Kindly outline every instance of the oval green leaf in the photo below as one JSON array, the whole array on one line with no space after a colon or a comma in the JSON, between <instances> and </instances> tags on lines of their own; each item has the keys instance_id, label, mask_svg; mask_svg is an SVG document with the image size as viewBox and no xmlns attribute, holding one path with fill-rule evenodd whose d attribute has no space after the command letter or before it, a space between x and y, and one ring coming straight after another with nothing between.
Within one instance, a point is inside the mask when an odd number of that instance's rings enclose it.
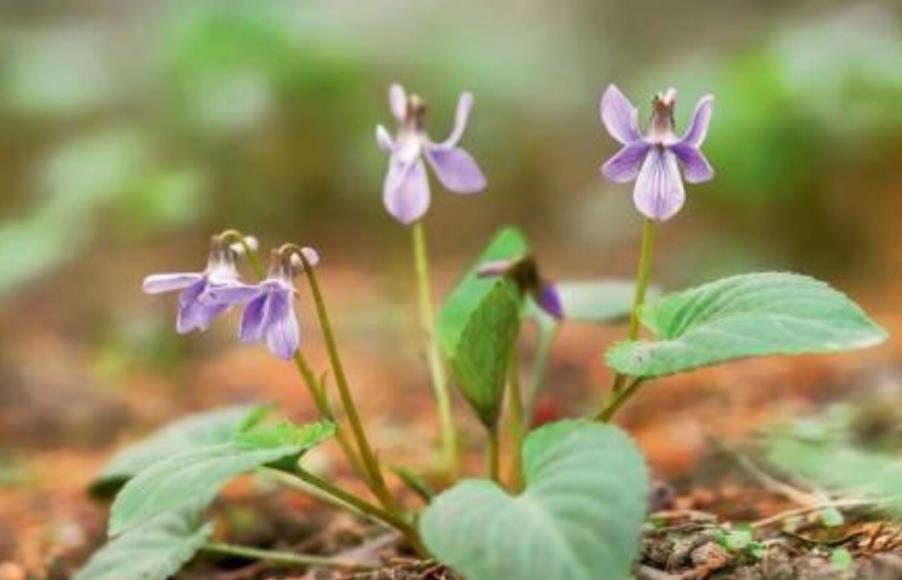
<instances>
[{"instance_id":1,"label":"oval green leaf","mask_svg":"<svg viewBox=\"0 0 902 580\"><path fill-rule=\"evenodd\" d=\"M173 512L167 513L112 540L95 553L84 567L74 576L73 580L165 580L173 575L192 558L213 532L212 524L203 524L192 514Z\"/></svg>"},{"instance_id":2,"label":"oval green leaf","mask_svg":"<svg viewBox=\"0 0 902 580\"><path fill-rule=\"evenodd\" d=\"M731 360L755 356L785 354L826 353L872 346L887 340L887 333L867 316L863 310L841 293L810 277L787 273L757 273L726 278L688 290L668 295L641 311L641 321L656 334L657 341L625 341L610 347L606 358L608 365L618 372L635 377L651 378L682 372Z\"/></svg>"},{"instance_id":3,"label":"oval green leaf","mask_svg":"<svg viewBox=\"0 0 902 580\"><path fill-rule=\"evenodd\" d=\"M497 421L503 397L503 389L509 353L518 333L523 300L514 283L506 278L482 278L477 275L478 266L490 261L519 258L527 252L528 246L524 237L516 228L504 228L496 235L471 268L445 300L437 321L437 333L442 350L449 361L457 385L483 424L491 429Z\"/></svg>"},{"instance_id":4,"label":"oval green leaf","mask_svg":"<svg viewBox=\"0 0 902 580\"><path fill-rule=\"evenodd\" d=\"M514 497L491 481L471 480L462 482L437 497L421 517L420 528L426 545L435 556L471 580L540 580L557 579L578 580L622 580L628 577L639 547L640 535L646 509L648 476L642 455L626 434L613 426L574 420L547 425L530 434L524 444L524 470L526 490Z\"/></svg>"},{"instance_id":5,"label":"oval green leaf","mask_svg":"<svg viewBox=\"0 0 902 580\"><path fill-rule=\"evenodd\" d=\"M506 279L497 279L470 315L459 342L450 357L451 368L458 387L481 421L488 428L493 428L497 423L502 406L507 369L511 351L514 347L519 330L522 298L514 283Z\"/></svg>"},{"instance_id":6,"label":"oval green leaf","mask_svg":"<svg viewBox=\"0 0 902 580\"><path fill-rule=\"evenodd\" d=\"M154 463L141 471L124 486L114 501L111 512L108 533L112 536L126 531L165 512L187 510L201 511L212 502L221 486L231 479L265 465L296 457L332 436L335 430L334 424L327 422L321 422L301 427L284 427L263 426L240 434L231 442L192 448Z\"/></svg>"}]
</instances>

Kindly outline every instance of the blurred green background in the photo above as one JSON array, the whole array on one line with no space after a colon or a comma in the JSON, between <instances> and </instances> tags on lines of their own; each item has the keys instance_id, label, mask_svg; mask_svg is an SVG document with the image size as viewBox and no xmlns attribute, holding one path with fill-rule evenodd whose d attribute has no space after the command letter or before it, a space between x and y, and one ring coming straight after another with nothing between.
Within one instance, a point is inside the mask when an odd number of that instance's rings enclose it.
<instances>
[{"instance_id":1,"label":"blurred green background","mask_svg":"<svg viewBox=\"0 0 902 580\"><path fill-rule=\"evenodd\" d=\"M500 224L518 223L537 241L538 252L552 275L573 277L628 276L633 268L639 219L631 205L630 187L602 182L597 168L616 148L598 120L598 99L607 82L617 82L644 110L653 92L671 85L680 89L679 123L684 125L698 96L711 91L718 98L706 150L718 174L713 183L690 187L686 210L662 229L657 275L666 287L756 268L793 269L871 290L871 300L889 300L899 263L897 225L902 207L902 12L897 2L711 0L661 3L649 0L403 1L37 1L4 2L0 11L0 320L5 326L0 367L22 354L18 337L52 329L77 346L101 349L98 367L116 369L138 359L165 367L178 361L184 344L170 332L171 306L141 297L139 283L146 272L199 268L210 233L235 226L273 244L288 239L317 246L330 266L354 269L373 282L372 327L402 310L410 296L408 233L382 210L381 187L387 161L374 144L374 126L390 121L385 92L397 80L428 99L432 135L440 139L450 128L454 105L461 90L473 91L477 102L463 145L477 157L491 184L484 195L466 198L448 195L435 184L429 232L441 279L447 281Z\"/></svg>"}]
</instances>

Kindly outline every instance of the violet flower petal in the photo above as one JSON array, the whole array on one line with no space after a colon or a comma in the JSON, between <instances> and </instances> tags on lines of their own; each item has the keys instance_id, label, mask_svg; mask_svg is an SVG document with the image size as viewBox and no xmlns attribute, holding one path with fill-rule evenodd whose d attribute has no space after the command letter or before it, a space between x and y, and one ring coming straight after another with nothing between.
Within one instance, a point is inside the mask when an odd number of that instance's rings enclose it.
<instances>
[{"instance_id":1,"label":"violet flower petal","mask_svg":"<svg viewBox=\"0 0 902 580\"><path fill-rule=\"evenodd\" d=\"M447 138L437 146L444 148L449 148L454 147L458 144L462 137L467 125L468 119L474 103L472 93L466 92L460 95L456 109L454 125L451 132Z\"/></svg>"},{"instance_id":2,"label":"violet flower petal","mask_svg":"<svg viewBox=\"0 0 902 580\"><path fill-rule=\"evenodd\" d=\"M179 305L176 325L176 329L179 334L185 334L195 329L203 329L205 321L209 319L204 312L205 306L198 300L206 289L208 280L204 277L192 285L184 289L179 296Z\"/></svg>"},{"instance_id":3,"label":"violet flower petal","mask_svg":"<svg viewBox=\"0 0 902 580\"><path fill-rule=\"evenodd\" d=\"M706 137L710 121L714 99L713 95L706 95L697 102L689 127L680 139L680 143L697 148L701 146Z\"/></svg>"},{"instance_id":4,"label":"violet flower petal","mask_svg":"<svg viewBox=\"0 0 902 580\"><path fill-rule=\"evenodd\" d=\"M419 159L406 163L392 156L389 171L385 181L383 196L384 204L389 214L403 224L408 225L422 217L428 209L430 202L430 193L428 179L423 161Z\"/></svg>"},{"instance_id":5,"label":"violet flower petal","mask_svg":"<svg viewBox=\"0 0 902 580\"><path fill-rule=\"evenodd\" d=\"M263 292L248 303L243 312L239 327L239 340L244 343L256 342L263 339L264 333L264 322L268 305L269 293Z\"/></svg>"},{"instance_id":6,"label":"violet flower petal","mask_svg":"<svg viewBox=\"0 0 902 580\"><path fill-rule=\"evenodd\" d=\"M683 165L683 173L685 180L691 183L701 183L712 179L714 175L714 171L710 164L702 152L697 148L687 144L681 143L677 143L670 148Z\"/></svg>"},{"instance_id":7,"label":"violet flower petal","mask_svg":"<svg viewBox=\"0 0 902 580\"><path fill-rule=\"evenodd\" d=\"M260 286L243 284L239 282L232 282L234 283L223 284L215 286L211 285L204 294L201 299L211 303L220 303L228 305L241 304L245 303L259 296L263 291Z\"/></svg>"},{"instance_id":8,"label":"violet flower petal","mask_svg":"<svg viewBox=\"0 0 902 580\"><path fill-rule=\"evenodd\" d=\"M376 138L377 144L382 151L390 154L395 148L395 143L393 138L385 127L381 124L376 127Z\"/></svg>"},{"instance_id":9,"label":"violet flower petal","mask_svg":"<svg viewBox=\"0 0 902 580\"><path fill-rule=\"evenodd\" d=\"M562 319L564 315L563 303L555 285L548 283L543 283L541 290L535 298L538 304L543 310L556 319Z\"/></svg>"},{"instance_id":10,"label":"violet flower petal","mask_svg":"<svg viewBox=\"0 0 902 580\"><path fill-rule=\"evenodd\" d=\"M278 357L284 359L290 359L299 346L299 329L293 306L293 290L290 284L276 280L268 282L267 302L262 319L261 329L269 350Z\"/></svg>"},{"instance_id":11,"label":"violet flower petal","mask_svg":"<svg viewBox=\"0 0 902 580\"><path fill-rule=\"evenodd\" d=\"M266 341L268 349L275 355L280 358L286 360L290 360L298 349L300 345L300 328L293 307L289 306L283 314L284 315L273 319L266 331Z\"/></svg>"},{"instance_id":12,"label":"violet flower petal","mask_svg":"<svg viewBox=\"0 0 902 580\"><path fill-rule=\"evenodd\" d=\"M643 161L647 155L651 146L643 140L638 140L623 147L602 166L601 170L603 175L612 181L619 183L625 183L636 179Z\"/></svg>"},{"instance_id":13,"label":"violet flower petal","mask_svg":"<svg viewBox=\"0 0 902 580\"><path fill-rule=\"evenodd\" d=\"M630 144L642 138L638 125L638 111L629 100L615 85L611 84L606 89L600 103L600 115L603 123L613 137L625 145Z\"/></svg>"},{"instance_id":14,"label":"violet flower petal","mask_svg":"<svg viewBox=\"0 0 902 580\"><path fill-rule=\"evenodd\" d=\"M446 148L442 146L434 146L428 145L426 149L426 156L444 187L453 192L460 193L476 193L484 189L486 185L486 179L471 155L461 148L457 147Z\"/></svg>"},{"instance_id":15,"label":"violet flower petal","mask_svg":"<svg viewBox=\"0 0 902 580\"><path fill-rule=\"evenodd\" d=\"M667 148L658 146L651 149L644 162L637 178L634 191L634 202L640 213L653 220L664 221L674 216L681 208L685 200L685 191L679 171L676 155Z\"/></svg>"},{"instance_id":16,"label":"violet flower petal","mask_svg":"<svg viewBox=\"0 0 902 580\"><path fill-rule=\"evenodd\" d=\"M390 109L393 115L399 122L405 119L407 111L407 97L403 88L399 83L394 83L389 87L388 96Z\"/></svg>"},{"instance_id":17,"label":"violet flower petal","mask_svg":"<svg viewBox=\"0 0 902 580\"><path fill-rule=\"evenodd\" d=\"M163 274L156 274L148 276L144 279L142 288L145 293L154 294L168 292L178 290L182 290L202 280L205 276L200 273L165 273Z\"/></svg>"}]
</instances>

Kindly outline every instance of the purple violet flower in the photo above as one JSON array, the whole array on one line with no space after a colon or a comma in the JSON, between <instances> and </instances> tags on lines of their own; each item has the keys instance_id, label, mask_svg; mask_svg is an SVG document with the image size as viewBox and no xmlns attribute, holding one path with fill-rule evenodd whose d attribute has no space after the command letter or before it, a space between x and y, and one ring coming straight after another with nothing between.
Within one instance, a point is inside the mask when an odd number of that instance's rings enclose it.
<instances>
[{"instance_id":1,"label":"purple violet flower","mask_svg":"<svg viewBox=\"0 0 902 580\"><path fill-rule=\"evenodd\" d=\"M690 183L699 183L713 179L714 171L700 149L707 133L714 99L713 95L706 95L697 102L688 130L680 137L675 134L673 114L677 91L672 88L654 97L650 129L646 136L641 135L638 124L638 111L616 86L608 85L600 104L601 119L608 132L624 146L602 166L602 173L613 182L625 183L635 180L634 202L640 213L653 220L666 221L679 211L685 200L684 178ZM682 179L680 173L680 164L683 171Z\"/></svg>"},{"instance_id":2,"label":"purple violet flower","mask_svg":"<svg viewBox=\"0 0 902 580\"><path fill-rule=\"evenodd\" d=\"M457 145L463 135L474 100L470 93L462 93L458 102L453 130L446 140L440 143L431 141L425 130L426 103L416 94L407 96L401 84L392 84L389 90L389 103L392 114L400 124L397 134L394 139L382 125L377 126L376 135L377 143L382 150L390 154L389 169L384 182L383 196L386 209L392 216L404 225L409 225L421 218L427 212L430 202L430 189L423 157L429 162L441 183L450 191L463 194L479 192L485 188L486 180L472 156Z\"/></svg>"},{"instance_id":3,"label":"purple violet flower","mask_svg":"<svg viewBox=\"0 0 902 580\"><path fill-rule=\"evenodd\" d=\"M242 315L239 328L239 338L241 342L247 343L264 341L272 354L284 360L291 360L300 345L300 328L294 307L294 299L296 292L292 278L304 267L294 254L286 255L274 251L272 264L267 278L254 287L255 292L250 295L227 288L216 291L215 296L222 300L232 302L243 301L247 303ZM316 251L311 248L302 248L306 259L313 267L320 261Z\"/></svg>"},{"instance_id":4,"label":"purple violet flower","mask_svg":"<svg viewBox=\"0 0 902 580\"><path fill-rule=\"evenodd\" d=\"M477 270L477 276L482 277L491 277L506 276L513 280L517 285L521 292L527 293L540 308L555 319L560 321L564 316L563 304L556 286L542 278L535 260L530 255L521 258L512 260L498 260L486 262L480 265Z\"/></svg>"},{"instance_id":5,"label":"purple violet flower","mask_svg":"<svg viewBox=\"0 0 902 580\"><path fill-rule=\"evenodd\" d=\"M256 293L256 287L242 284L235 263L235 253L227 244L214 237L207 267L203 272L154 274L146 277L143 283L143 291L149 294L155 294L173 291L180 291L176 329L178 333L184 334L196 329L203 331L208 329L214 318L228 309L231 305L244 300ZM214 293L223 289L229 289L229 300L224 300Z\"/></svg>"}]
</instances>

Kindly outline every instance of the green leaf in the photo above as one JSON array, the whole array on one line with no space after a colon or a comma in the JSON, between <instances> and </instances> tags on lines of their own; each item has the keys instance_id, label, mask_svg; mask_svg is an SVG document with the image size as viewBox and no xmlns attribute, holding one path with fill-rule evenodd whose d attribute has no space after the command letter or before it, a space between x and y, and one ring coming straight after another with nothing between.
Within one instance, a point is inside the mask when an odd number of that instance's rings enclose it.
<instances>
[{"instance_id":1,"label":"green leaf","mask_svg":"<svg viewBox=\"0 0 902 580\"><path fill-rule=\"evenodd\" d=\"M447 297L439 314L437 325L437 332L440 343L447 356L452 356L460 342L471 315L499 280L491 278L481 278L477 276L478 267L488 261L519 258L528 252L528 245L522 233L517 229L509 227L499 231L471 268Z\"/></svg>"},{"instance_id":2,"label":"green leaf","mask_svg":"<svg viewBox=\"0 0 902 580\"><path fill-rule=\"evenodd\" d=\"M576 420L568 420L545 426L531 433L524 442L524 470L526 490L518 496L512 496L492 481L466 480L438 496L419 520L423 539L431 552L470 580L537 580L560 579L574 580L625 579L637 554L647 501L648 477L642 455L625 433L613 426Z\"/></svg>"},{"instance_id":3,"label":"green leaf","mask_svg":"<svg viewBox=\"0 0 902 580\"><path fill-rule=\"evenodd\" d=\"M116 535L162 513L186 509L203 510L215 497L220 487L232 478L265 465L296 458L303 452L319 444L334 434L334 425L326 421L300 427L292 427L290 433L283 427L262 426L238 435L233 441L192 448L158 461L141 471L123 487L113 503L109 525L109 535Z\"/></svg>"},{"instance_id":4,"label":"green leaf","mask_svg":"<svg viewBox=\"0 0 902 580\"><path fill-rule=\"evenodd\" d=\"M854 558L847 548L838 548L832 551L830 561L835 568L839 570L848 570L854 565Z\"/></svg>"},{"instance_id":5,"label":"green leaf","mask_svg":"<svg viewBox=\"0 0 902 580\"><path fill-rule=\"evenodd\" d=\"M192 514L173 512L167 513L112 540L95 553L84 567L74 576L73 580L121 580L126 578L136 580L165 580L173 575L192 558L214 531L211 523L204 524Z\"/></svg>"},{"instance_id":6,"label":"green leaf","mask_svg":"<svg viewBox=\"0 0 902 580\"><path fill-rule=\"evenodd\" d=\"M508 362L519 331L522 298L514 283L506 279L498 279L471 314L461 336L461 340L450 356L451 369L462 393L487 428L492 428L496 425L502 405Z\"/></svg>"},{"instance_id":7,"label":"green leaf","mask_svg":"<svg viewBox=\"0 0 902 580\"><path fill-rule=\"evenodd\" d=\"M555 284L562 301L565 319L571 321L594 323L611 323L628 317L631 309L635 290L635 286L633 282L608 280L602 281L559 282ZM647 293L647 299L654 299L659 293L654 289L649 289Z\"/></svg>"},{"instance_id":8,"label":"green leaf","mask_svg":"<svg viewBox=\"0 0 902 580\"><path fill-rule=\"evenodd\" d=\"M730 277L681 292L668 295L641 311L641 322L655 333L658 341L627 341L616 344L607 353L607 364L617 372L636 377L659 377L744 357L785 354L825 353L872 346L885 340L888 334L843 294L812 278L788 273L758 273Z\"/></svg>"},{"instance_id":9,"label":"green leaf","mask_svg":"<svg viewBox=\"0 0 902 580\"><path fill-rule=\"evenodd\" d=\"M109 495L141 470L155 462L194 447L229 442L241 430L253 426L268 412L269 407L265 405L242 405L190 415L161 428L143 440L125 448L114 456L101 471L89 488L92 494L103 496Z\"/></svg>"},{"instance_id":10,"label":"green leaf","mask_svg":"<svg viewBox=\"0 0 902 580\"><path fill-rule=\"evenodd\" d=\"M496 235L471 268L446 299L437 321L437 332L440 344L449 362L458 386L485 426L492 428L497 421L501 405L508 358L519 329L522 298L514 283L506 278L482 278L477 275L478 267L488 261L519 258L527 252L527 244L522 234L514 228L504 228Z\"/></svg>"}]
</instances>

